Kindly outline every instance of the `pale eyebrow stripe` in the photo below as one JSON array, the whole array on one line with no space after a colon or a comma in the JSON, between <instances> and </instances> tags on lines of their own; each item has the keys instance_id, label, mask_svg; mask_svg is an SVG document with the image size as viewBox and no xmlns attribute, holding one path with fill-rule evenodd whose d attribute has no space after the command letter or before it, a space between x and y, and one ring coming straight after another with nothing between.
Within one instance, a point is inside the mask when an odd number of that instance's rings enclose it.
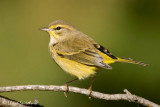
<instances>
[{"instance_id":1,"label":"pale eyebrow stripe","mask_svg":"<svg viewBox=\"0 0 160 107\"><path fill-rule=\"evenodd\" d=\"M53 25L48 28L52 28L50 29L55 28L59 26L60 27L62 27L67 28L72 30L74 28L71 26L59 24L57 25Z\"/></svg>"}]
</instances>

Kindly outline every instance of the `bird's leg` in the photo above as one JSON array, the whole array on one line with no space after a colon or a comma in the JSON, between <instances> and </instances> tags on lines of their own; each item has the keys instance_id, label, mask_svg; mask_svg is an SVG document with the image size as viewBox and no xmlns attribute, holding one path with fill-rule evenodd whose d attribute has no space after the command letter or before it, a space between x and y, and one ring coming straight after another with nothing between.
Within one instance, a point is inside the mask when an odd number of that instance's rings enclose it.
<instances>
[{"instance_id":1,"label":"bird's leg","mask_svg":"<svg viewBox=\"0 0 160 107\"><path fill-rule=\"evenodd\" d=\"M88 89L90 92L88 96L89 96L89 99L91 99L91 96L93 83L95 79L95 74L92 78L91 83Z\"/></svg>"},{"instance_id":2,"label":"bird's leg","mask_svg":"<svg viewBox=\"0 0 160 107\"><path fill-rule=\"evenodd\" d=\"M68 84L74 81L78 80L78 78L77 78L75 79L74 79L65 83L66 89L66 90L64 93L65 96L67 97L66 91L67 92L69 91L69 87Z\"/></svg>"},{"instance_id":3,"label":"bird's leg","mask_svg":"<svg viewBox=\"0 0 160 107\"><path fill-rule=\"evenodd\" d=\"M70 91L69 90L69 86L67 85L74 81L78 80L78 78L77 78L75 79L74 79L65 83L66 89L67 89L66 92Z\"/></svg>"}]
</instances>

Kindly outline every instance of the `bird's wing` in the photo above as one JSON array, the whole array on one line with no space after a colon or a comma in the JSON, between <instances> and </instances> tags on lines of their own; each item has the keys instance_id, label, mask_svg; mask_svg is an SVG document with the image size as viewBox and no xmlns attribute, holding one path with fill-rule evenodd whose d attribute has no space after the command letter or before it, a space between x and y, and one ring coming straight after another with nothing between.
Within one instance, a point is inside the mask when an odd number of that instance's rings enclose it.
<instances>
[{"instance_id":1,"label":"bird's wing","mask_svg":"<svg viewBox=\"0 0 160 107\"><path fill-rule=\"evenodd\" d=\"M88 39L83 39L83 41L79 41L82 39L77 38L73 38L65 41L59 42L58 43L54 45L54 49L55 49L57 54L61 56L62 58L66 58L70 60L73 60L79 63L91 66L95 66L104 68L108 69L112 69L109 65L103 62L104 61L103 57L100 56L94 49L94 47Z\"/></svg>"},{"instance_id":2,"label":"bird's wing","mask_svg":"<svg viewBox=\"0 0 160 107\"><path fill-rule=\"evenodd\" d=\"M105 54L109 57L113 59L117 59L117 57L116 57L111 53L110 53L108 49L104 48L103 46L98 44L94 44L94 47L100 51Z\"/></svg>"}]
</instances>

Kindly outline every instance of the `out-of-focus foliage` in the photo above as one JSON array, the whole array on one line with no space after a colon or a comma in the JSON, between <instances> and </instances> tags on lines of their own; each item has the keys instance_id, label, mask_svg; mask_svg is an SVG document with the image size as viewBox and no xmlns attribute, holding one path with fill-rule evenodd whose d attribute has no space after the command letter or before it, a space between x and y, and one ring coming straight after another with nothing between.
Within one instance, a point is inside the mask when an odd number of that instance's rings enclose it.
<instances>
[{"instance_id":1,"label":"out-of-focus foliage","mask_svg":"<svg viewBox=\"0 0 160 107\"><path fill-rule=\"evenodd\" d=\"M58 85L62 85L67 81L73 79L73 77L67 74L54 62L50 56L48 49L49 35L45 32L38 30L39 28L47 26L51 22L58 19L66 20L71 23L85 33L93 38L99 43L110 50L115 55L121 57L130 57L134 59L144 61L150 65L146 67L136 65L120 63L112 64L113 70L104 70L98 74L94 83L93 90L99 91L105 93L122 93L125 88L135 94L143 97L160 104L160 65L159 67L160 52L160 1L156 0L78 0L80 1L74 0L0 0L0 82L0 86L26 85L31 84ZM117 102L94 99L89 100L86 96L70 93L68 93L67 99L62 92L29 92L25 92L3 93L3 95L22 102L27 101L34 100L34 98L38 98L41 104L45 105L47 107L59 106L60 107L70 107L74 106L81 107L104 107L102 106L113 107L127 106L134 107L138 105L118 100ZM83 87L88 88L91 79L86 80L72 83L73 86Z\"/></svg>"}]
</instances>

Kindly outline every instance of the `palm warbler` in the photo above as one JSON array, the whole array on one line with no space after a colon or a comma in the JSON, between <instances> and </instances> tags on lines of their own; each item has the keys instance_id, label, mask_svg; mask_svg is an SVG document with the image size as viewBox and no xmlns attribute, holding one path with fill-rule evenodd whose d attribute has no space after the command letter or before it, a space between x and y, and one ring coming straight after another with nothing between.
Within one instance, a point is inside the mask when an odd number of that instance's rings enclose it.
<instances>
[{"instance_id":1,"label":"palm warbler","mask_svg":"<svg viewBox=\"0 0 160 107\"><path fill-rule=\"evenodd\" d=\"M117 62L123 62L137 64L145 66L146 64L142 62L133 60L129 58L120 58L115 56L110 53L108 49L105 48L97 43L91 38L74 27L70 24L64 21L60 20L57 20L53 22L47 27L43 28L40 29L46 31L50 34L50 37L49 48L52 57L55 61L64 71L77 77L77 78L73 80L66 83L67 87L69 83L75 80L79 80L84 79L88 77L95 77L95 75L98 71L100 68L111 69L113 68L109 65L109 64ZM92 85L94 78L89 88L91 91L92 89Z\"/></svg>"}]
</instances>

